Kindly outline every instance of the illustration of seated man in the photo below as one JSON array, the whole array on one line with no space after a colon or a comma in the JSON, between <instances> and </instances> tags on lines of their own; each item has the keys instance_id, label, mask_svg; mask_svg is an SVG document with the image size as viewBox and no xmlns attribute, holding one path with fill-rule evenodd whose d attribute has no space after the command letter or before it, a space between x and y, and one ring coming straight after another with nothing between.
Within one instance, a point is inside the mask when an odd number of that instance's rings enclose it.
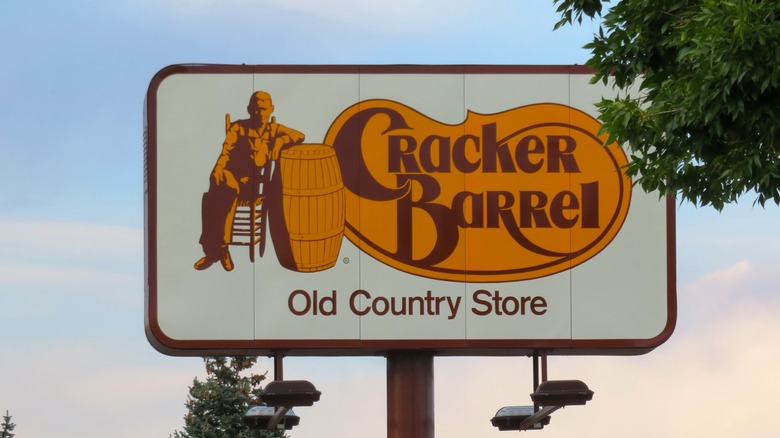
<instances>
[{"instance_id":1,"label":"illustration of seated man","mask_svg":"<svg viewBox=\"0 0 780 438\"><path fill-rule=\"evenodd\" d=\"M219 260L226 271L233 270L233 264L228 247L231 237L233 220L239 197L243 199L257 195L261 171L269 160L277 160L282 149L288 146L301 143L304 139L304 134L275 122L275 118L270 117L274 109L270 94L258 90L251 96L247 109L249 119L239 120L229 124L221 153L211 173L208 192L204 193L202 201L202 230L200 241L204 255L195 263L194 268L198 270L205 270Z\"/></svg>"}]
</instances>

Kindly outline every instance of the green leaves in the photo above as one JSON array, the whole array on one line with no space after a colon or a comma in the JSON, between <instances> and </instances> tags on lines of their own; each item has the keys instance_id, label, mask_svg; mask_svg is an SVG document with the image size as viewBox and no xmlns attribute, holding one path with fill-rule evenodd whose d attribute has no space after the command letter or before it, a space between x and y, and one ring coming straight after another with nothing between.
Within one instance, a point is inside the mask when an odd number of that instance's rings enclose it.
<instances>
[{"instance_id":1,"label":"green leaves","mask_svg":"<svg viewBox=\"0 0 780 438\"><path fill-rule=\"evenodd\" d=\"M598 105L604 129L611 139L630 147L632 158L627 170L644 190L675 194L696 204L709 205L719 209L750 190L758 194L756 201L763 206L768 200L780 205L780 151L776 142L780 125L780 3L755 0L621 0L604 15L600 30L586 46L592 55L587 65L594 69L594 82L612 83L624 97L602 100ZM573 1L554 1L562 17L559 24L569 24L592 11L601 12L600 3Z\"/></svg>"},{"instance_id":2,"label":"green leaves","mask_svg":"<svg viewBox=\"0 0 780 438\"><path fill-rule=\"evenodd\" d=\"M567 24L572 24L574 19L581 24L583 14L591 18L595 18L597 15L601 16L602 6L602 0L553 0L553 4L559 4L556 11L561 14L561 19L554 27L555 30ZM607 3L609 0L605 0Z\"/></svg>"}]
</instances>

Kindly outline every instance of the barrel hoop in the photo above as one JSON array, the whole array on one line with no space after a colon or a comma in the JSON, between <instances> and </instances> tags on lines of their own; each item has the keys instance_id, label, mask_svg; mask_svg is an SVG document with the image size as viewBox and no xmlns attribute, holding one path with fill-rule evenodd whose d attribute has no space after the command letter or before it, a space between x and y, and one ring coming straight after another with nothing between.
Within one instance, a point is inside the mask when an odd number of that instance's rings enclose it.
<instances>
[{"instance_id":1,"label":"barrel hoop","mask_svg":"<svg viewBox=\"0 0 780 438\"><path fill-rule=\"evenodd\" d=\"M337 193L345 187L341 181L337 184L332 186L319 188L298 189L284 188L282 189L283 195L302 196L317 196L333 194Z\"/></svg>"},{"instance_id":2,"label":"barrel hoop","mask_svg":"<svg viewBox=\"0 0 780 438\"><path fill-rule=\"evenodd\" d=\"M289 235L291 240L296 241L302 241L306 242L311 241L317 241L329 239L334 237L338 237L344 230L344 226L325 231L318 233L290 233Z\"/></svg>"}]
</instances>

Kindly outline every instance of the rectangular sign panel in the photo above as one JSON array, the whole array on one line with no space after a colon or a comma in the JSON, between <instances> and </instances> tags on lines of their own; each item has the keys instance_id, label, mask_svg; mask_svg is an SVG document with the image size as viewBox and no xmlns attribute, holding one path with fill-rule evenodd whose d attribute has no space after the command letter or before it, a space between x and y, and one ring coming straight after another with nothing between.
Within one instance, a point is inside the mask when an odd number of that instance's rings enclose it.
<instances>
[{"instance_id":1,"label":"rectangular sign panel","mask_svg":"<svg viewBox=\"0 0 780 438\"><path fill-rule=\"evenodd\" d=\"M175 65L159 71L150 84L145 107L146 335L158 350L172 355L264 354L281 349L292 355L373 355L396 349L424 349L447 355L516 355L543 348L555 354L629 354L649 351L670 337L676 320L674 201L640 191L622 171L627 156L618 144L604 146L594 103L613 91L606 86L589 84L590 72L577 66L269 66Z\"/></svg>"}]
</instances>

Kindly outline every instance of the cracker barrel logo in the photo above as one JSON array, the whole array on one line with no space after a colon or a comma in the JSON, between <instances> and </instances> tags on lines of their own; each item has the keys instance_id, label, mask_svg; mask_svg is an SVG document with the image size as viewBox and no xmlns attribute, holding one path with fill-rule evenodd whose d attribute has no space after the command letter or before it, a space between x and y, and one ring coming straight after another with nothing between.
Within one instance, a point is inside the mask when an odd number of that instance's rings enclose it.
<instances>
[{"instance_id":1,"label":"cracker barrel logo","mask_svg":"<svg viewBox=\"0 0 780 438\"><path fill-rule=\"evenodd\" d=\"M234 268L229 246L248 245L250 261L264 254L267 222L280 265L297 272L317 272L335 266L344 235L362 251L387 265L413 275L450 281L493 282L526 280L562 272L593 258L613 240L627 216L631 194L631 181L621 170L628 160L618 144L603 146L604 137L596 136L601 124L584 112L559 104L536 104L487 115L470 112L460 125L443 124L402 104L387 100L365 100L343 111L331 125L322 144L305 144L303 133L275 121L270 94L260 91L252 94L247 110L250 118L233 122L226 115L225 139L209 179L209 190L203 194L201 244L204 254L193 267L201 271L218 262L228 271Z\"/></svg>"},{"instance_id":2,"label":"cracker barrel logo","mask_svg":"<svg viewBox=\"0 0 780 438\"><path fill-rule=\"evenodd\" d=\"M341 245L344 227L344 189L335 152L331 147L320 144L303 144L304 134L277 122L272 115L274 108L270 94L259 90L251 95L247 110L250 118L232 122L226 114L224 143L209 178L209 190L203 194L201 209L202 229L200 240L204 255L194 263L195 270L204 270L219 261L226 272L234 269L234 263L229 249L231 245L248 246L250 260L254 262L256 252L263 257L266 245L268 222L277 257L282 266L297 272L313 272L325 270L335 265Z\"/></svg>"},{"instance_id":3,"label":"cracker barrel logo","mask_svg":"<svg viewBox=\"0 0 780 438\"><path fill-rule=\"evenodd\" d=\"M345 236L364 252L387 265L415 275L444 280L475 282L492 282L526 280L550 275L572 268L595 256L613 240L627 216L631 194L631 180L620 170L628 161L618 144L603 146L604 138L596 135L601 125L593 117L573 108L555 104L535 104L488 115L469 113L464 122L456 125L443 124L395 101L368 100L346 109L331 125L324 142L335 148L342 171L346 197Z\"/></svg>"}]
</instances>

